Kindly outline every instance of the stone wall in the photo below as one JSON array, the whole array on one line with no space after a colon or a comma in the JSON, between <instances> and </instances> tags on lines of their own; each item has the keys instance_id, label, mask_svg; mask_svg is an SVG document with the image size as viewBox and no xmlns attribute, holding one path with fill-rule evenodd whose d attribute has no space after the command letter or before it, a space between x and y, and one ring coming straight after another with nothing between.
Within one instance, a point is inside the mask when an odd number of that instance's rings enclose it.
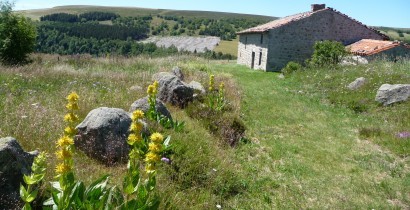
<instances>
[{"instance_id":1,"label":"stone wall","mask_svg":"<svg viewBox=\"0 0 410 210\"><path fill-rule=\"evenodd\" d=\"M340 13L330 10L324 10L313 14L306 18L285 25L275 29L270 30L269 35L269 56L266 71L279 70L285 66L290 61L295 61L303 63L306 59L310 58L313 51L313 46L316 41L329 40L339 41L346 45L365 38L370 39L382 40L383 36L370 29L356 21L355 21Z\"/></svg>"},{"instance_id":2,"label":"stone wall","mask_svg":"<svg viewBox=\"0 0 410 210\"><path fill-rule=\"evenodd\" d=\"M267 54L268 52L267 47L269 42L268 37L268 33L253 33L255 34L244 34L240 35L239 39L238 52L238 58L237 63L248 66L248 67L252 68L252 53L254 53L254 64L253 69L260 69L265 70L267 62ZM263 34L263 39L260 35ZM261 44L261 37L263 42ZM261 60L260 65L258 64Z\"/></svg>"},{"instance_id":3,"label":"stone wall","mask_svg":"<svg viewBox=\"0 0 410 210\"><path fill-rule=\"evenodd\" d=\"M383 51L379 53L369 56L365 56L365 58L369 60L369 61L377 59L386 59L392 61L398 60L404 58L410 59L410 49L401 45L391 49Z\"/></svg>"}]
</instances>

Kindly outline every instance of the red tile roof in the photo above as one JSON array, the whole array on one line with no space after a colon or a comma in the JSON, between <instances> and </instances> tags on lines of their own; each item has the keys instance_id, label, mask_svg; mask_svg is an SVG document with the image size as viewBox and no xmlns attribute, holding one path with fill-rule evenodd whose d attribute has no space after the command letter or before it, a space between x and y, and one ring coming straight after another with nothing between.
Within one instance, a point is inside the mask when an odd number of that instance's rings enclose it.
<instances>
[{"instance_id":1,"label":"red tile roof","mask_svg":"<svg viewBox=\"0 0 410 210\"><path fill-rule=\"evenodd\" d=\"M400 46L400 42L390 41L375 40L369 39L363 39L346 47L351 51L351 53L358 55L367 56L375 54L395 47Z\"/></svg>"},{"instance_id":2,"label":"red tile roof","mask_svg":"<svg viewBox=\"0 0 410 210\"><path fill-rule=\"evenodd\" d=\"M280 27L291 23L308 17L316 13L327 10L332 11L349 19L373 31L378 34L386 40L390 39L389 38L389 37L372 28L371 28L364 24L330 7L327 7L327 8L314 11L305 12L285 17L269 22L265 24L261 25L241 31L236 34L257 33L259 33L268 31L271 29L279 28Z\"/></svg>"}]
</instances>

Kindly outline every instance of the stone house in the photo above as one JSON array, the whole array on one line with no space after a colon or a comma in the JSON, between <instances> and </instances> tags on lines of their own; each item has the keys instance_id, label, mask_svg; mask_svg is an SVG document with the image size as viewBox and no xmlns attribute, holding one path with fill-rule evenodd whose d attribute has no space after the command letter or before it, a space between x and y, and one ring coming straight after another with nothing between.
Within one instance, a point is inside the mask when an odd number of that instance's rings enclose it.
<instances>
[{"instance_id":1,"label":"stone house","mask_svg":"<svg viewBox=\"0 0 410 210\"><path fill-rule=\"evenodd\" d=\"M383 58L391 60L396 60L402 57L410 57L410 46L397 41L389 41L377 40L367 39L363 39L359 41L347 46L346 47L348 51L355 55L358 55L364 57L368 60L373 60L376 58Z\"/></svg>"},{"instance_id":2,"label":"stone house","mask_svg":"<svg viewBox=\"0 0 410 210\"><path fill-rule=\"evenodd\" d=\"M271 22L238 32L239 38L237 63L245 65L253 69L259 69L267 71L276 71L281 69L290 61L294 61L302 63L312 55L313 51L313 46L316 41L331 40L342 42L345 46L351 44L363 39L386 40L389 38L378 31L363 24L334 9L325 6L325 4L313 4L310 11L297 14L278 19Z\"/></svg>"}]
</instances>

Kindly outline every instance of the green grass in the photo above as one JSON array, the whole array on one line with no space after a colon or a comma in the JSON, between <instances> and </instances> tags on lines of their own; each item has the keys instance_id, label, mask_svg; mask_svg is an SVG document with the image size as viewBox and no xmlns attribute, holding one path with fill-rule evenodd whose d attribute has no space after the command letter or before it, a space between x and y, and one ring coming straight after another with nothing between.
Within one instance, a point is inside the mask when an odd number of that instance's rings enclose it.
<instances>
[{"instance_id":1,"label":"green grass","mask_svg":"<svg viewBox=\"0 0 410 210\"><path fill-rule=\"evenodd\" d=\"M410 205L409 139L398 139L394 137L396 132L410 130L408 102L388 107L378 106L374 101L375 91L381 83L409 83L408 62L400 63L379 62L357 67L342 67L334 69L313 69L295 72L284 79L278 78L278 74L251 70L245 67L223 61L209 61L186 56L156 59L144 58L120 59L86 59L74 60L65 56L58 62L55 56L37 55L33 64L21 67L2 67L0 74L0 113L3 118L0 128L0 137L15 136L26 150L39 149L50 153L48 180L53 178L54 142L63 131L64 97L74 89L80 96L81 119L91 110L100 106L117 107L127 110L133 101L145 95L145 88L150 82L151 75L158 71L169 71L174 66L180 66L185 73L188 82L193 79L205 84L210 73L216 74L216 83L226 82L227 96L245 123L250 143L243 143L232 149L205 130L200 120L189 118L185 111L170 107L173 118L187 122L183 133L165 132L173 137L171 141L174 145L173 164L160 166L158 181L158 191L163 209L215 209L217 204L227 209L407 209ZM87 182L105 173L113 174L113 183L119 183L126 166L106 167L77 152L75 163L77 176ZM348 92L345 87L348 83L363 75L370 81L360 92ZM366 106L358 112L352 105L361 100L359 96L364 98ZM135 84L144 88L140 91L132 91L128 88Z\"/></svg>"},{"instance_id":2,"label":"green grass","mask_svg":"<svg viewBox=\"0 0 410 210\"><path fill-rule=\"evenodd\" d=\"M214 50L216 52L221 52L225 54L230 54L236 56L237 56L238 50L238 38L239 40L238 36L237 38L230 41L225 40L221 40L219 44Z\"/></svg>"}]
</instances>

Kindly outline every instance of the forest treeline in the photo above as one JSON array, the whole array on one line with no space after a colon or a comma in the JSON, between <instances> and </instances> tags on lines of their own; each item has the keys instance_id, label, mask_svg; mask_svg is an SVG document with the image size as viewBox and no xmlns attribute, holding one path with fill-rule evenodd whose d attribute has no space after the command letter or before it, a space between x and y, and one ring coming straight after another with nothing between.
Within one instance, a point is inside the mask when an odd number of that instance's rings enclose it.
<instances>
[{"instance_id":1,"label":"forest treeline","mask_svg":"<svg viewBox=\"0 0 410 210\"><path fill-rule=\"evenodd\" d=\"M145 44L137 42L152 35L167 36L177 36L182 35L193 36L198 35L215 36L219 37L223 40L231 40L236 38L236 32L243 29L255 26L264 22L263 20L259 20L240 18L210 19L211 18L189 18L181 16L175 16L149 15L134 17L122 17L117 14L109 12L96 12L98 11L79 14L58 13L42 16L37 24L37 40L36 51L44 53L72 54L83 53L88 53L94 55L102 55L113 54L126 56L144 54L157 55L170 54L175 53L176 48L166 49L154 46L156 44ZM203 55L215 59L232 59L233 55L224 55L220 53L207 52Z\"/></svg>"}]
</instances>

